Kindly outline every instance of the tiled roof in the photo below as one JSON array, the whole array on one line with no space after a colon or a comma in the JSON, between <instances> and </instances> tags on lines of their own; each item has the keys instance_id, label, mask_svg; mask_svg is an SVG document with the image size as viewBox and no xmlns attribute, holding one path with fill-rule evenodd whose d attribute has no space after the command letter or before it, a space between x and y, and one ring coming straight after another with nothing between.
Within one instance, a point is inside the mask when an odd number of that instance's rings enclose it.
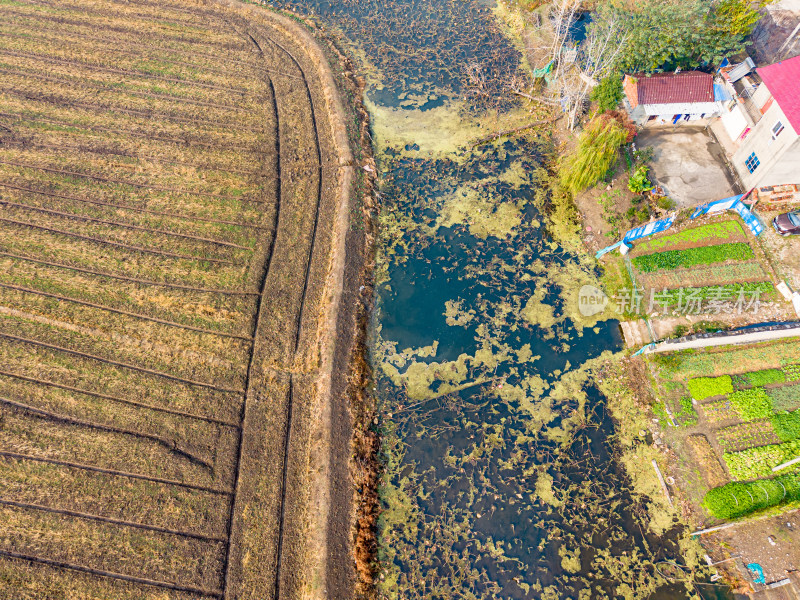
<instances>
[{"instance_id":1,"label":"tiled roof","mask_svg":"<svg viewBox=\"0 0 800 600\"><path fill-rule=\"evenodd\" d=\"M757 72L796 132L800 132L800 56L764 67L758 68Z\"/></svg>"},{"instance_id":2,"label":"tiled roof","mask_svg":"<svg viewBox=\"0 0 800 600\"><path fill-rule=\"evenodd\" d=\"M672 73L664 73L649 75L637 75L638 104L677 104L714 102L713 75L697 71L689 71L676 74Z\"/></svg>"}]
</instances>

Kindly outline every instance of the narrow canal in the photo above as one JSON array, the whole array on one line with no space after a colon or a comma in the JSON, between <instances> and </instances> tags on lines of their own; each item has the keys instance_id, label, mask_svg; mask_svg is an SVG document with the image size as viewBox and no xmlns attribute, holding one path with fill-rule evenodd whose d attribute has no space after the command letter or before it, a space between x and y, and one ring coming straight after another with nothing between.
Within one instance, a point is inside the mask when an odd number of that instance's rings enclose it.
<instances>
[{"instance_id":1,"label":"narrow canal","mask_svg":"<svg viewBox=\"0 0 800 600\"><path fill-rule=\"evenodd\" d=\"M386 471L381 497L385 509L380 522L380 592L383 597L404 599L502 599L689 598L693 592L658 575L657 562L679 559L682 528L669 522L655 528L616 457L613 426L600 393L590 384L587 361L622 348L617 321L583 317L578 310L577 290L597 278L593 261L548 239L541 210L546 200L546 165L555 153L547 135L534 129L524 137L472 147L470 142L489 132L521 125L545 116L515 103L505 87L521 68L521 55L499 27L493 2L476 0L301 0L280 5L314 15L344 36L366 68L383 207L372 342Z\"/></svg>"}]
</instances>

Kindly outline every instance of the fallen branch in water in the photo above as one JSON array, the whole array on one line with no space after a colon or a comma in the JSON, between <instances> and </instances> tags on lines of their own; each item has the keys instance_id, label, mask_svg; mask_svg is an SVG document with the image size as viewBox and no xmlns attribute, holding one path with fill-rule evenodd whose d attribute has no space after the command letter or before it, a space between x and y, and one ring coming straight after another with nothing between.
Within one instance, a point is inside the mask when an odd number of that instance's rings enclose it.
<instances>
[{"instance_id":1,"label":"fallen branch in water","mask_svg":"<svg viewBox=\"0 0 800 600\"><path fill-rule=\"evenodd\" d=\"M511 129L500 131L481 138L476 141L471 145L471 150L478 146L495 140L501 137L517 134L530 129L539 125L553 122L561 118L561 114L547 119L536 121L523 126Z\"/></svg>"}]
</instances>

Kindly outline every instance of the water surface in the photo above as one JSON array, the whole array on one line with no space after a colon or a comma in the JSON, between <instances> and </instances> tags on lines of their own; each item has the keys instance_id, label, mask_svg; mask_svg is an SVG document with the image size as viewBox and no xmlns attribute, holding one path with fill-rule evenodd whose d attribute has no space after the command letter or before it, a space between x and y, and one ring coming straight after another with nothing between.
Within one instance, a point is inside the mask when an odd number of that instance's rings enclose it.
<instances>
[{"instance_id":1,"label":"water surface","mask_svg":"<svg viewBox=\"0 0 800 600\"><path fill-rule=\"evenodd\" d=\"M577 309L577 289L597 276L592 261L562 248L547 237L543 227L545 157L554 152L547 136L534 132L527 137L471 148L469 142L488 132L538 119L543 115L517 104L504 90L509 78L520 72L521 55L499 28L490 3L475 0L301 1L280 4L314 14L345 38L367 69L383 207L377 302L372 335L386 467L380 535L381 593L403 599L532 598L688 598L687 589L656 574L655 561L679 559L680 525L650 529L643 499L633 494L630 480L615 459L614 426L605 409L605 400L591 385L585 364L605 352L622 348L617 321L582 318Z\"/></svg>"}]
</instances>

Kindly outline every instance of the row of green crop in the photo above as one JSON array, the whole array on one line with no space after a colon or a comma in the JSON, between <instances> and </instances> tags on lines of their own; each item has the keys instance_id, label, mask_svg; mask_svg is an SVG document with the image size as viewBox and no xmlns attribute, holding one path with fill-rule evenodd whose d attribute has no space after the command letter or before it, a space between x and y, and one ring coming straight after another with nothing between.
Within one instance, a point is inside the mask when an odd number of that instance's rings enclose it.
<instances>
[{"instance_id":1,"label":"row of green crop","mask_svg":"<svg viewBox=\"0 0 800 600\"><path fill-rule=\"evenodd\" d=\"M695 400L701 401L709 397L730 394L736 390L740 391L753 387L761 387L769 384L796 381L800 381L800 365L788 365L780 369L767 369L733 376L725 375L718 377L700 377L692 379L688 382L688 388L690 393Z\"/></svg>"},{"instance_id":2,"label":"row of green crop","mask_svg":"<svg viewBox=\"0 0 800 600\"><path fill-rule=\"evenodd\" d=\"M773 419L778 415L785 414L800 407L800 383L785 386L767 389L760 387L734 391L727 396L726 402L735 412L742 421L747 422L769 418ZM723 401L717 401L710 404L717 404ZM783 430L787 427L780 426Z\"/></svg>"},{"instance_id":3,"label":"row of green crop","mask_svg":"<svg viewBox=\"0 0 800 600\"><path fill-rule=\"evenodd\" d=\"M717 223L712 223L689 229L670 235L658 238L651 238L636 244L637 250L648 252L656 252L685 243L696 243L706 241L714 241L721 242L725 240L740 238L745 235L739 221L730 220Z\"/></svg>"},{"instance_id":4,"label":"row of green crop","mask_svg":"<svg viewBox=\"0 0 800 600\"><path fill-rule=\"evenodd\" d=\"M794 411L792 412L784 412L773 414L770 419L775 434L783 441L788 441L800 438L800 411Z\"/></svg>"},{"instance_id":5,"label":"row of green crop","mask_svg":"<svg viewBox=\"0 0 800 600\"><path fill-rule=\"evenodd\" d=\"M736 480L747 480L771 475L773 467L800 456L800 440L794 440L786 442L751 448L737 452L726 452L723 456L732 478Z\"/></svg>"},{"instance_id":6,"label":"row of green crop","mask_svg":"<svg viewBox=\"0 0 800 600\"><path fill-rule=\"evenodd\" d=\"M766 479L749 483L732 483L710 490L706 495L703 501L705 508L715 517L722 519L728 519L744 516L753 512L789 501L800 499L800 475L786 475L773 479Z\"/></svg>"},{"instance_id":7,"label":"row of green crop","mask_svg":"<svg viewBox=\"0 0 800 600\"><path fill-rule=\"evenodd\" d=\"M732 243L701 247L682 250L674 250L637 256L632 259L634 266L640 271L646 273L662 270L666 270L723 262L729 260L747 260L754 256L752 249L747 243Z\"/></svg>"}]
</instances>

